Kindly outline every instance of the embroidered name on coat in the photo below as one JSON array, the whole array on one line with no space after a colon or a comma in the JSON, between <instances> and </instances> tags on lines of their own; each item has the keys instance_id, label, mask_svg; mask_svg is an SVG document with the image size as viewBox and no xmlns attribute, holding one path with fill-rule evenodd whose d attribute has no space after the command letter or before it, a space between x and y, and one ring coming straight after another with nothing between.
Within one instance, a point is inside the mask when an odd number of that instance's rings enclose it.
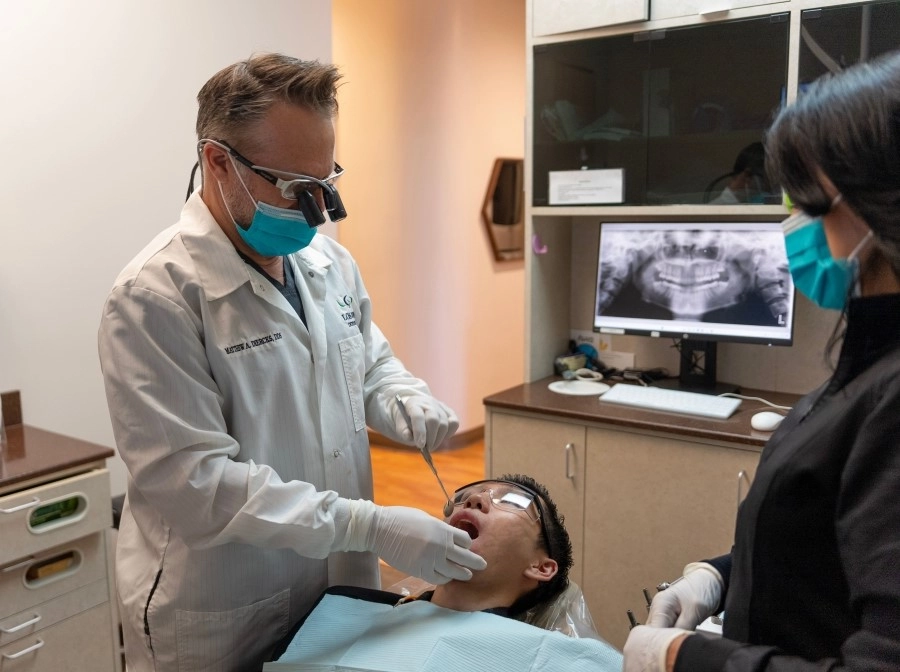
<instances>
[{"instance_id":1,"label":"embroidered name on coat","mask_svg":"<svg viewBox=\"0 0 900 672\"><path fill-rule=\"evenodd\" d=\"M282 339L282 335L279 331L256 339L254 339L224 347L225 354L233 354L254 348L265 344L274 342Z\"/></svg>"}]
</instances>

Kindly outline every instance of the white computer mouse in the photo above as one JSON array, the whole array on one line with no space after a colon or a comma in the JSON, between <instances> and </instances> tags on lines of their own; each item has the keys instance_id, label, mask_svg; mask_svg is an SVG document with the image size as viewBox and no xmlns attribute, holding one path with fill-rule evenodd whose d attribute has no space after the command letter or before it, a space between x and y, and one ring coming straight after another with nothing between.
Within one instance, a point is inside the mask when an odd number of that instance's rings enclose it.
<instances>
[{"instance_id":1,"label":"white computer mouse","mask_svg":"<svg viewBox=\"0 0 900 672\"><path fill-rule=\"evenodd\" d=\"M783 420L785 416L773 411L763 411L755 414L751 417L750 424L752 428L756 430L770 432L775 430Z\"/></svg>"}]
</instances>

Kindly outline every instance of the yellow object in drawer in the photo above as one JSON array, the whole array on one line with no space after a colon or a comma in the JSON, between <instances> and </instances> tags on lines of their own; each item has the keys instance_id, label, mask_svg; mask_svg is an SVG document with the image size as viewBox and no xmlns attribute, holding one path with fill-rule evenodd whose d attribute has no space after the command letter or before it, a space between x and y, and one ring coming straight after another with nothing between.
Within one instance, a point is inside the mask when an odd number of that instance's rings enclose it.
<instances>
[{"instance_id":1,"label":"yellow object in drawer","mask_svg":"<svg viewBox=\"0 0 900 672\"><path fill-rule=\"evenodd\" d=\"M99 532L88 536L0 566L0 619L52 599L93 582L103 579L107 576L107 559L104 532Z\"/></svg>"}]
</instances>

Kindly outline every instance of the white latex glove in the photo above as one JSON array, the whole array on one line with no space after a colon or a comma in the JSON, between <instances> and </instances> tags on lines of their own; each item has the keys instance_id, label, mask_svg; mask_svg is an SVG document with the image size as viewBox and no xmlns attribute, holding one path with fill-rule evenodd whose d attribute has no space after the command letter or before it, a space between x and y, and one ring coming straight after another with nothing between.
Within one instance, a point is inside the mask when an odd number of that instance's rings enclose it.
<instances>
[{"instance_id":1,"label":"white latex glove","mask_svg":"<svg viewBox=\"0 0 900 672\"><path fill-rule=\"evenodd\" d=\"M409 419L408 423L395 399L391 412L397 433L420 449L426 449L430 452L455 433L459 425L459 421L453 410L435 398L424 395L417 395L406 397L401 394Z\"/></svg>"},{"instance_id":2,"label":"white latex glove","mask_svg":"<svg viewBox=\"0 0 900 672\"><path fill-rule=\"evenodd\" d=\"M434 584L444 584L453 579L465 581L471 579L473 570L478 571L485 569L487 565L485 559L469 550L472 541L468 534L418 509L399 506L382 507L365 500L350 501L350 521L346 539L335 550L371 550L393 567Z\"/></svg>"},{"instance_id":3,"label":"white latex glove","mask_svg":"<svg viewBox=\"0 0 900 672\"><path fill-rule=\"evenodd\" d=\"M713 614L721 599L724 583L718 571L711 564L697 562L688 564L684 569L682 578L654 596L647 619L646 625L655 628L669 628L673 627L693 630L705 619Z\"/></svg>"},{"instance_id":4,"label":"white latex glove","mask_svg":"<svg viewBox=\"0 0 900 672\"><path fill-rule=\"evenodd\" d=\"M657 628L639 625L631 630L623 650L623 672L666 672L666 658L669 647L674 640L682 635L691 635L695 633L676 628Z\"/></svg>"}]
</instances>

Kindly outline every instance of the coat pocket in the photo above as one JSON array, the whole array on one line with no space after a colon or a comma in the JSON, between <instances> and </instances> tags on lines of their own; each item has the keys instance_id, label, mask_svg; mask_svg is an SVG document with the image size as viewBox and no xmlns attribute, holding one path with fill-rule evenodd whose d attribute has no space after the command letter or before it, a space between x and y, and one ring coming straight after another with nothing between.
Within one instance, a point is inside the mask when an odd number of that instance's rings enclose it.
<instances>
[{"instance_id":1,"label":"coat pocket","mask_svg":"<svg viewBox=\"0 0 900 672\"><path fill-rule=\"evenodd\" d=\"M366 426L363 387L365 375L365 363L364 342L362 334L356 334L351 337L342 340L338 343L340 351L345 381L349 396L349 402L354 424L355 431L364 430Z\"/></svg>"},{"instance_id":2,"label":"coat pocket","mask_svg":"<svg viewBox=\"0 0 900 672\"><path fill-rule=\"evenodd\" d=\"M286 589L271 597L230 611L202 612L175 610L178 670L188 672L218 672L259 670L278 641L287 634L289 622L290 589Z\"/></svg>"}]
</instances>

